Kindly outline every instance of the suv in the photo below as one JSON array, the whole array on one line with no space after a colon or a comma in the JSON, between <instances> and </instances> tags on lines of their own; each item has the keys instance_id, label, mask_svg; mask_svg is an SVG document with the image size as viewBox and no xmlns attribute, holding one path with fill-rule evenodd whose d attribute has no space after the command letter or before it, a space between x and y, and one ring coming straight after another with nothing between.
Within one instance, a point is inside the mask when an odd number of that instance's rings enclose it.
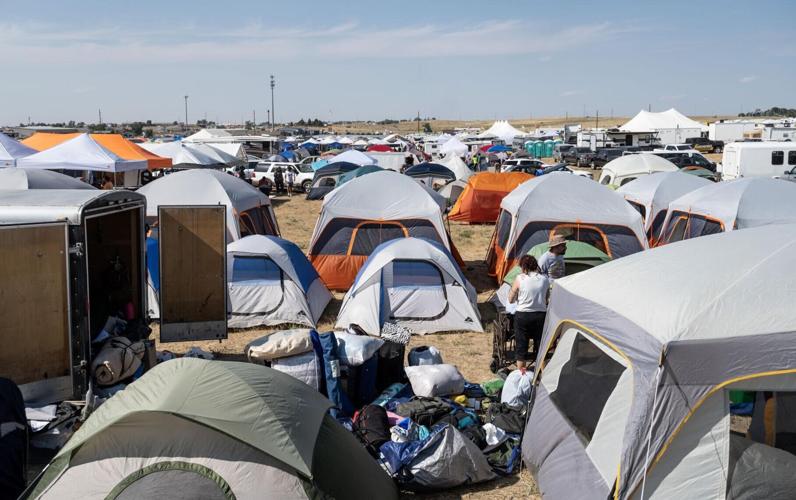
<instances>
[{"instance_id":1,"label":"suv","mask_svg":"<svg viewBox=\"0 0 796 500\"><path fill-rule=\"evenodd\" d=\"M300 187L303 192L308 192L312 183L314 172L310 163L294 163L272 162L261 162L256 165L252 174L252 180L254 185L259 185L263 178L267 179L274 184L274 174L277 167L281 167L283 171L291 170L295 173L296 177L294 185Z\"/></svg>"},{"instance_id":2,"label":"suv","mask_svg":"<svg viewBox=\"0 0 796 500\"><path fill-rule=\"evenodd\" d=\"M675 164L678 168L690 170L697 168L702 168L716 173L716 164L710 161L701 154L695 151L681 151L677 152L667 151L656 151L652 153L666 159Z\"/></svg>"},{"instance_id":3,"label":"suv","mask_svg":"<svg viewBox=\"0 0 796 500\"><path fill-rule=\"evenodd\" d=\"M504 162L501 167L501 172L526 172L524 173L534 174L536 170L548 166L540 160L528 158L519 158L517 159L509 159Z\"/></svg>"},{"instance_id":4,"label":"suv","mask_svg":"<svg viewBox=\"0 0 796 500\"><path fill-rule=\"evenodd\" d=\"M724 143L723 141L714 141L704 137L695 137L686 139L686 143L692 146L693 149L701 153L720 153L723 151Z\"/></svg>"},{"instance_id":5,"label":"suv","mask_svg":"<svg viewBox=\"0 0 796 500\"><path fill-rule=\"evenodd\" d=\"M554 148L553 154L553 158L555 162L562 162L569 151L575 148L575 146L571 144L556 144Z\"/></svg>"},{"instance_id":6,"label":"suv","mask_svg":"<svg viewBox=\"0 0 796 500\"><path fill-rule=\"evenodd\" d=\"M580 167L584 167L589 165L594 153L589 147L576 147L564 154L563 161L571 165L575 165Z\"/></svg>"}]
</instances>

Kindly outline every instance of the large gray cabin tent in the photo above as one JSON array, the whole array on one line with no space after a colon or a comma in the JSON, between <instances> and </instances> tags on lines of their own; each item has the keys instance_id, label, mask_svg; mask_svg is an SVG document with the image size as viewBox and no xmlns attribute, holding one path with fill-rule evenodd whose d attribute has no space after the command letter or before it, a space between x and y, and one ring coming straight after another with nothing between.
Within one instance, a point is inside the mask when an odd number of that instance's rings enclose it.
<instances>
[{"instance_id":1,"label":"large gray cabin tent","mask_svg":"<svg viewBox=\"0 0 796 500\"><path fill-rule=\"evenodd\" d=\"M42 499L112 499L167 498L238 499L331 498L392 499L398 496L392 481L353 436L327 413L331 403L307 385L281 372L253 364L182 358L160 364L99 407L59 452L24 497Z\"/></svg>"},{"instance_id":2,"label":"large gray cabin tent","mask_svg":"<svg viewBox=\"0 0 796 500\"><path fill-rule=\"evenodd\" d=\"M689 498L704 500L729 498L729 492L746 491L740 498L786 498L796 492L796 457L761 443L740 443L730 431L729 390L796 393L796 292L792 271L796 266L796 225L773 225L693 239L625 257L554 282L534 380L535 389L522 446L523 455L545 499L594 498L650 499ZM783 477L775 471L790 468L791 474Z\"/></svg>"}]
</instances>

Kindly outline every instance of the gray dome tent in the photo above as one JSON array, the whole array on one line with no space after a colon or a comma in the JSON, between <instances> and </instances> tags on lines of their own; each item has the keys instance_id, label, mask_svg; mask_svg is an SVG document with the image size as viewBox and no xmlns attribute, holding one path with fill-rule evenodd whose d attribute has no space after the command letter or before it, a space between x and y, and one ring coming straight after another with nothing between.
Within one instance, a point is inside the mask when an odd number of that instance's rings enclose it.
<instances>
[{"instance_id":1,"label":"gray dome tent","mask_svg":"<svg viewBox=\"0 0 796 500\"><path fill-rule=\"evenodd\" d=\"M353 437L326 412L332 404L305 384L275 370L252 364L181 358L158 365L100 407L75 434L53 460L28 493L26 498L96 498L123 499L165 497L216 499L276 498L397 498L397 491L391 480Z\"/></svg>"}]
</instances>

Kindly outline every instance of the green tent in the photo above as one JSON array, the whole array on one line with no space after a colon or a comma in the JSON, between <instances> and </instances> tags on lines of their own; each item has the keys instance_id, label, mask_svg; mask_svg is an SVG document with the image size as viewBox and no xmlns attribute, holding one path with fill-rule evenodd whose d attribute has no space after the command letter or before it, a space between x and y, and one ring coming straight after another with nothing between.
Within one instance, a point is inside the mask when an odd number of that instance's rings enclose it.
<instances>
[{"instance_id":1,"label":"green tent","mask_svg":"<svg viewBox=\"0 0 796 500\"><path fill-rule=\"evenodd\" d=\"M59 452L27 493L26 498L89 498L128 499L153 497L218 499L255 498L397 498L397 491L392 481L353 436L327 413L332 403L307 385L283 373L255 364L182 358L160 364L98 408Z\"/></svg>"},{"instance_id":2,"label":"green tent","mask_svg":"<svg viewBox=\"0 0 796 500\"><path fill-rule=\"evenodd\" d=\"M347 182L355 178L371 173L380 171L384 170L382 168L374 165L367 165L345 173L340 176L337 185L338 187Z\"/></svg>"},{"instance_id":3,"label":"green tent","mask_svg":"<svg viewBox=\"0 0 796 500\"><path fill-rule=\"evenodd\" d=\"M567 248L564 258L566 266L566 274L569 275L595 267L611 260L608 255L591 245L577 241L567 241ZM542 243L533 247L528 253L538 259L549 249L548 243ZM514 266L504 278L504 282L511 285L520 271L519 266Z\"/></svg>"}]
</instances>

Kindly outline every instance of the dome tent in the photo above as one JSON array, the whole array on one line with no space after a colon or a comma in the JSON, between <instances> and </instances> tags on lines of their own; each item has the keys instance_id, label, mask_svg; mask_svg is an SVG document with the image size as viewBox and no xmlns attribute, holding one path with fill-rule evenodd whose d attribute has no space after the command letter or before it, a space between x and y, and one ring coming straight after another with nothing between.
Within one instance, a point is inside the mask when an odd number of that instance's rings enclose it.
<instances>
[{"instance_id":1,"label":"dome tent","mask_svg":"<svg viewBox=\"0 0 796 500\"><path fill-rule=\"evenodd\" d=\"M757 177L710 184L686 194L670 203L661 234L661 243L668 243L721 232L773 224L796 223L796 183L775 179Z\"/></svg>"},{"instance_id":2,"label":"dome tent","mask_svg":"<svg viewBox=\"0 0 796 500\"><path fill-rule=\"evenodd\" d=\"M333 290L346 291L353 282L360 267L377 246L387 240L412 236L422 237L442 243L446 248L451 249L451 245L442 214L446 206L445 199L406 176L393 171L386 170L358 177L326 195L310 242L308 255L327 287Z\"/></svg>"},{"instance_id":3,"label":"dome tent","mask_svg":"<svg viewBox=\"0 0 796 500\"><path fill-rule=\"evenodd\" d=\"M603 166L599 180L599 184L621 186L641 176L647 175L657 172L676 172L680 169L673 163L668 160L657 155L644 153L624 155L610 161Z\"/></svg>"},{"instance_id":4,"label":"dome tent","mask_svg":"<svg viewBox=\"0 0 796 500\"><path fill-rule=\"evenodd\" d=\"M326 164L322 166L315 171L312 183L307 195L307 200L317 200L321 199L327 194L337 187L341 176L346 173L361 168L356 164L348 162L334 162L336 163Z\"/></svg>"},{"instance_id":5,"label":"dome tent","mask_svg":"<svg viewBox=\"0 0 796 500\"><path fill-rule=\"evenodd\" d=\"M184 498L240 499L261 498L397 498L396 487L355 438L327 413L331 403L307 385L285 374L254 364L182 358L159 364L99 407L58 453L34 486L27 498L140 498L177 492Z\"/></svg>"},{"instance_id":6,"label":"dome tent","mask_svg":"<svg viewBox=\"0 0 796 500\"><path fill-rule=\"evenodd\" d=\"M676 199L694 190L710 185L711 181L697 176L682 172L659 172L640 177L620 187L617 191L642 214L648 239L651 244L657 239L668 211L669 204Z\"/></svg>"},{"instance_id":7,"label":"dome tent","mask_svg":"<svg viewBox=\"0 0 796 500\"><path fill-rule=\"evenodd\" d=\"M424 162L408 168L404 171L404 174L415 179L424 185L433 189L436 183L440 187L456 179L456 175L447 167L443 165L435 163Z\"/></svg>"},{"instance_id":8,"label":"dome tent","mask_svg":"<svg viewBox=\"0 0 796 500\"><path fill-rule=\"evenodd\" d=\"M347 162L356 164L360 166L370 165L374 165L377 163L374 158L360 151L354 149L350 149L328 159L328 165L337 162Z\"/></svg>"},{"instance_id":9,"label":"dome tent","mask_svg":"<svg viewBox=\"0 0 796 500\"><path fill-rule=\"evenodd\" d=\"M535 375L534 390L522 446L523 455L546 498L643 498L678 498L788 498L793 492L793 473L774 475L777 461L792 472L796 457L756 442L765 451L749 462L732 454L739 437L730 432L729 390L796 392L796 318L793 307L796 295L791 273L782 271L796 267L796 225L762 227L696 239L639 253L554 282ZM785 490L771 491L771 484L789 482ZM744 488L753 495L741 496L729 492Z\"/></svg>"},{"instance_id":10,"label":"dome tent","mask_svg":"<svg viewBox=\"0 0 796 500\"><path fill-rule=\"evenodd\" d=\"M501 203L504 198L521 184L534 178L534 176L521 172L498 173L490 172L481 172L472 175L467 181L467 185L451 209L449 215L450 220L474 223L494 223L497 219Z\"/></svg>"},{"instance_id":11,"label":"dome tent","mask_svg":"<svg viewBox=\"0 0 796 500\"><path fill-rule=\"evenodd\" d=\"M306 257L296 245L276 236L250 235L228 244L227 251L229 314L228 327L233 328L245 328L262 325L272 326L287 323L314 327L331 299L331 295Z\"/></svg>"},{"instance_id":12,"label":"dome tent","mask_svg":"<svg viewBox=\"0 0 796 500\"><path fill-rule=\"evenodd\" d=\"M456 174L456 179L466 181L469 177L473 175L473 172L458 155L452 155L440 164L444 165Z\"/></svg>"},{"instance_id":13,"label":"dome tent","mask_svg":"<svg viewBox=\"0 0 796 500\"><path fill-rule=\"evenodd\" d=\"M461 156L465 155L468 151L468 147L456 137L452 137L440 146L439 150L439 154L446 157L450 155Z\"/></svg>"},{"instance_id":14,"label":"dome tent","mask_svg":"<svg viewBox=\"0 0 796 500\"><path fill-rule=\"evenodd\" d=\"M477 305L477 294L474 288L466 279L450 253L439 243L419 238L410 237L387 241L378 246L369 257L359 272L353 285L344 298L336 324L336 328L345 328L355 323L371 335L379 336L383 325L388 321L397 323L418 333L461 330L483 332Z\"/></svg>"},{"instance_id":15,"label":"dome tent","mask_svg":"<svg viewBox=\"0 0 796 500\"><path fill-rule=\"evenodd\" d=\"M21 168L12 168L0 168L0 190L11 189L15 190L34 189L97 189L89 184L73 177L49 170L41 170Z\"/></svg>"},{"instance_id":16,"label":"dome tent","mask_svg":"<svg viewBox=\"0 0 796 500\"><path fill-rule=\"evenodd\" d=\"M490 271L500 282L507 272L518 262L519 258L535 246L548 241L552 234L560 234L571 240L586 242L596 247L614 259L643 250L648 246L641 215L617 193L589 179L568 173L554 172L533 179L522 184L503 199L496 229L487 258Z\"/></svg>"}]
</instances>

